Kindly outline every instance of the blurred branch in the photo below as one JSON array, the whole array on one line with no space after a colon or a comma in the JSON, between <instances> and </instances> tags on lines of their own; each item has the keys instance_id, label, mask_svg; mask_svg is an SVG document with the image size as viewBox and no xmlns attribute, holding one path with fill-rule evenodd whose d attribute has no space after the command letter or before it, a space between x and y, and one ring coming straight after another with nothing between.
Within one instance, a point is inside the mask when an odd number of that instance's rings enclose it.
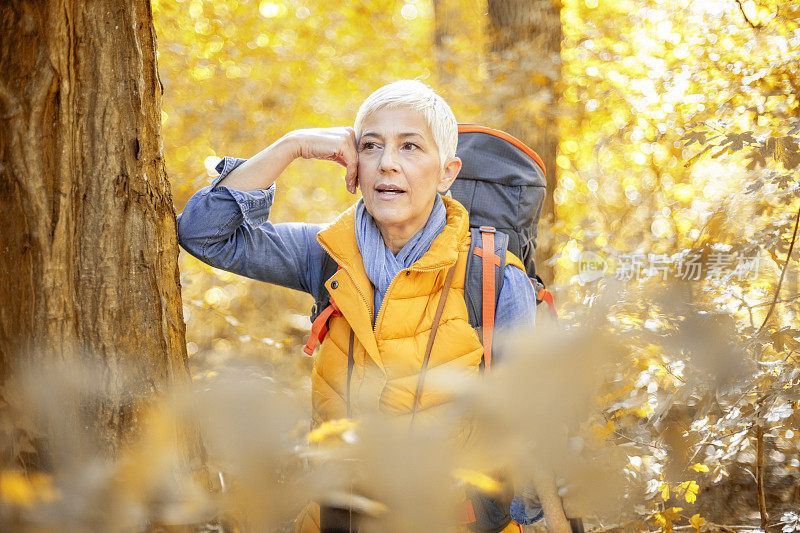
<instances>
[{"instance_id":1,"label":"blurred branch","mask_svg":"<svg viewBox=\"0 0 800 533\"><path fill-rule=\"evenodd\" d=\"M736 294L731 295L741 302L740 310L742 306L743 307L747 308L750 325L751 327L755 327L755 321L752 309L753 309L753 306L749 305L744 297Z\"/></svg>"},{"instance_id":2,"label":"blurred branch","mask_svg":"<svg viewBox=\"0 0 800 533\"><path fill-rule=\"evenodd\" d=\"M762 28L762 24L761 23L755 24L751 21L745 12L742 4L741 0L736 0L736 4L737 4L742 15L745 21L754 29L758 29Z\"/></svg>"},{"instance_id":3,"label":"blurred branch","mask_svg":"<svg viewBox=\"0 0 800 533\"><path fill-rule=\"evenodd\" d=\"M775 303L788 303L796 301L800 299L800 295L799 294L798 296L787 298L775 300ZM767 302L762 302L762 303L750 305L749 308L754 308L766 306L771 304L765 303Z\"/></svg>"},{"instance_id":4,"label":"blurred branch","mask_svg":"<svg viewBox=\"0 0 800 533\"><path fill-rule=\"evenodd\" d=\"M763 428L759 422L756 426L757 456L756 472L757 494L758 504L761 521L761 527L762 531L767 532L768 522L766 507L764 488L764 466L763 462L764 458L763 441Z\"/></svg>"},{"instance_id":5,"label":"blurred branch","mask_svg":"<svg viewBox=\"0 0 800 533\"><path fill-rule=\"evenodd\" d=\"M660 447L649 443L637 440L621 433L616 429L611 432L615 435L623 439L632 444L635 444L641 446L650 448L654 450L660 450Z\"/></svg>"},{"instance_id":6,"label":"blurred branch","mask_svg":"<svg viewBox=\"0 0 800 533\"><path fill-rule=\"evenodd\" d=\"M757 338L760 334L767 323L775 307L788 266L790 262L798 231L798 224L800 224L800 208L797 213L791 242L787 253L786 260L781 271L781 273L772 302L763 322L755 336Z\"/></svg>"}]
</instances>

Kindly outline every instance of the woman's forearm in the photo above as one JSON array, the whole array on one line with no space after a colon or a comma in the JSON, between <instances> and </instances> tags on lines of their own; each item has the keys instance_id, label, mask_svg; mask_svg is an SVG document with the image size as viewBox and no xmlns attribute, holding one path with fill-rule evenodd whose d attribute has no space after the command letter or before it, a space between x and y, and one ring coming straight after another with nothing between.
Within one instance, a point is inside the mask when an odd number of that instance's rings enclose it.
<instances>
[{"instance_id":1,"label":"woman's forearm","mask_svg":"<svg viewBox=\"0 0 800 533\"><path fill-rule=\"evenodd\" d=\"M310 128L295 130L287 134L248 160L218 183L232 189L243 191L266 189L272 185L287 166L297 157L335 161L348 169L345 178L346 186L351 193L355 194L357 185L358 154L355 143L355 133L352 127L332 127L330 128Z\"/></svg>"},{"instance_id":2,"label":"woman's forearm","mask_svg":"<svg viewBox=\"0 0 800 533\"><path fill-rule=\"evenodd\" d=\"M298 146L290 133L282 137L235 169L217 184L238 190L245 191L269 188L292 161L300 155Z\"/></svg>"}]
</instances>

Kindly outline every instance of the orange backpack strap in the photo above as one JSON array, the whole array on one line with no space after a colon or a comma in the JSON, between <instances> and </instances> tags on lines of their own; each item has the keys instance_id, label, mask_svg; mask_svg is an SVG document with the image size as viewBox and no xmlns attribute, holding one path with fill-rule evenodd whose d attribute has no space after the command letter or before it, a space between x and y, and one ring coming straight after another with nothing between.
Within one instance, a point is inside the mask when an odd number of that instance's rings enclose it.
<instances>
[{"instance_id":1,"label":"orange backpack strap","mask_svg":"<svg viewBox=\"0 0 800 533\"><path fill-rule=\"evenodd\" d=\"M324 283L342 268L327 253L323 255L322 270L322 286L319 294L312 309L311 319L312 323L311 334L303 350L307 355L311 356L317 345L322 342L328 332L327 323L328 319L332 316L342 316L342 314L331 297Z\"/></svg>"},{"instance_id":2,"label":"orange backpack strap","mask_svg":"<svg viewBox=\"0 0 800 533\"><path fill-rule=\"evenodd\" d=\"M327 323L328 319L332 316L342 316L342 314L331 297L329 304L316 318L312 324L311 330L311 334L303 350L307 355L311 356L318 344L322 342L326 335L328 330Z\"/></svg>"},{"instance_id":3,"label":"orange backpack strap","mask_svg":"<svg viewBox=\"0 0 800 533\"><path fill-rule=\"evenodd\" d=\"M482 340L483 316L483 281L484 264L483 233L479 227L472 227L470 231L470 251L467 258L464 282L464 299L467 305L468 319L469 323L478 333ZM492 234L494 238L493 261L499 268L494 269L495 276L494 285L495 294L494 301L496 302L504 281L504 266L509 256L507 248L508 242L508 235L499 230ZM488 261L492 260L487 256Z\"/></svg>"},{"instance_id":4,"label":"orange backpack strap","mask_svg":"<svg viewBox=\"0 0 800 533\"><path fill-rule=\"evenodd\" d=\"M537 303L544 302L547 304L551 317L558 321L558 315L553 296L551 292L547 289L539 276L538 275L531 279L534 289L536 293Z\"/></svg>"},{"instance_id":5,"label":"orange backpack strap","mask_svg":"<svg viewBox=\"0 0 800 533\"><path fill-rule=\"evenodd\" d=\"M476 522L476 516L475 518L474 508L471 500L467 499L461 504L459 509L460 521L463 524L471 524Z\"/></svg>"},{"instance_id":6,"label":"orange backpack strap","mask_svg":"<svg viewBox=\"0 0 800 533\"><path fill-rule=\"evenodd\" d=\"M554 303L554 299L552 293L548 289L544 288L540 288L537 297L538 299L547 303L549 310L551 314L554 318L558 318L558 314Z\"/></svg>"},{"instance_id":7,"label":"orange backpack strap","mask_svg":"<svg viewBox=\"0 0 800 533\"><path fill-rule=\"evenodd\" d=\"M476 249L476 254L482 256L482 300L483 304L482 315L482 325L485 371L489 371L491 367L493 334L495 314L495 265L502 265L501 258L495 254L495 228L487 226L480 226L482 238L482 253L478 254Z\"/></svg>"}]
</instances>

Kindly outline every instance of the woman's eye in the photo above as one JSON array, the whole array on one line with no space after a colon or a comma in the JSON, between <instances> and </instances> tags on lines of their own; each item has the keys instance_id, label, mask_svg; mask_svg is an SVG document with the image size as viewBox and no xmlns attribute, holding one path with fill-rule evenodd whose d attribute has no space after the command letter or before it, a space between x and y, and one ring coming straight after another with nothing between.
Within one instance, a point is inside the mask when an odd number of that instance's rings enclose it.
<instances>
[{"instance_id":1,"label":"woman's eye","mask_svg":"<svg viewBox=\"0 0 800 533\"><path fill-rule=\"evenodd\" d=\"M411 142L407 142L403 144L403 148L407 150L412 150L420 148L415 144Z\"/></svg>"},{"instance_id":2,"label":"woman's eye","mask_svg":"<svg viewBox=\"0 0 800 533\"><path fill-rule=\"evenodd\" d=\"M369 150L373 149L376 146L374 142L365 142L361 144L361 150Z\"/></svg>"}]
</instances>

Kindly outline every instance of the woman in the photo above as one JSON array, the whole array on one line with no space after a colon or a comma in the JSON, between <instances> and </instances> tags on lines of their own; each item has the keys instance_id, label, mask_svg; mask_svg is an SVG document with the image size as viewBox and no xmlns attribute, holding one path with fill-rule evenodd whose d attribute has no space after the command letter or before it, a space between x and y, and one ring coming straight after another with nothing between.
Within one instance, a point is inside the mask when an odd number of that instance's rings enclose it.
<instances>
[{"instance_id":1,"label":"woman","mask_svg":"<svg viewBox=\"0 0 800 533\"><path fill-rule=\"evenodd\" d=\"M469 323L463 294L467 252L470 244L468 213L458 202L443 196L457 176L462 162L456 157L457 123L447 103L430 88L417 80L401 80L378 89L362 103L352 127L294 130L248 160L225 158L218 167L222 174L209 186L194 194L179 219L179 240L185 249L210 265L261 280L308 292L316 297L325 286L337 307L315 361L312 373L312 425L356 414L360 408L378 408L384 412L417 420L427 418L448 399L446 394L421 384L434 381L436 374L458 368L477 374L483 353L481 342ZM297 157L335 161L346 167L345 185L352 194L359 188L363 198L328 225L294 223L273 225L267 221L278 175ZM532 317L535 304L533 289L519 261L509 254L495 319L498 328L510 325L515 317ZM550 532L569 530L552 483L536 483ZM341 268L329 280L322 279L322 261L327 252ZM298 521L298 530L313 530L319 519L306 516Z\"/></svg>"}]
</instances>

